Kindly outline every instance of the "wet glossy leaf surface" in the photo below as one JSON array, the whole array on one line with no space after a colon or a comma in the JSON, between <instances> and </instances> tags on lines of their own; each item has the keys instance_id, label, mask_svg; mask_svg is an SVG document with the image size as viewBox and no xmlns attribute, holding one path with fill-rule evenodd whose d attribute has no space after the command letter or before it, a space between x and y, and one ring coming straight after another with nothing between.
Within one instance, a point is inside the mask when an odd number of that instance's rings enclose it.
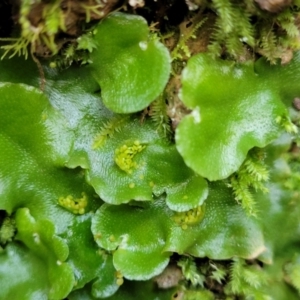
<instances>
[{"instance_id":1,"label":"wet glossy leaf surface","mask_svg":"<svg viewBox=\"0 0 300 300\"><path fill-rule=\"evenodd\" d=\"M68 70L58 78L54 76L49 80L49 84L56 93L52 92L49 96L53 105L65 113L72 112L72 117L68 116L68 121L75 136L71 140L72 146L66 166L73 168L80 166L86 169L87 180L105 202L116 204L125 203L133 199L138 200L152 200L152 192L158 195L164 192L168 194L167 201L174 210L181 211L186 210L202 204L207 196L207 185L204 179L194 174L184 163L175 146L160 137L151 121L141 123L139 119L134 117L126 117L114 114L108 111L94 93L94 85L89 79L88 68L85 74L81 69L76 68ZM116 163L117 159L128 159L126 152L136 146L137 143L142 150L137 152L124 163ZM72 84L77 81L76 89Z\"/></svg>"},{"instance_id":2,"label":"wet glossy leaf surface","mask_svg":"<svg viewBox=\"0 0 300 300\"><path fill-rule=\"evenodd\" d=\"M28 300L48 300L47 294L49 293L49 284L46 271L45 273L45 264L41 259L37 257L28 249L19 244L10 244L5 248L7 249L0 254L0 280L1 284L0 295L0 299L15 299L13 298ZM38 276L33 276L33 274L38 274Z\"/></svg>"},{"instance_id":3,"label":"wet glossy leaf surface","mask_svg":"<svg viewBox=\"0 0 300 300\"><path fill-rule=\"evenodd\" d=\"M226 259L236 256L247 258L254 258L265 250L263 234L259 225L255 219L246 217L245 213L233 198L229 189L222 184L215 184L210 186L210 192L205 205L204 218L189 223L189 215L182 216L186 223L178 223L178 213L172 211L166 206L164 199L156 200L152 203L142 206L127 205L115 206L105 204L98 210L93 219L92 230L98 244L105 249L114 250L114 266L128 279L144 279L149 278L161 272L167 263L170 253L175 252L182 254L189 254L199 257L208 257L212 259ZM121 218L123 222L118 222Z\"/></svg>"},{"instance_id":4,"label":"wet glossy leaf surface","mask_svg":"<svg viewBox=\"0 0 300 300\"><path fill-rule=\"evenodd\" d=\"M236 171L240 166L251 148L256 147L264 147L278 136L281 131L280 125L276 122L276 118L288 114L282 102L278 91L271 82L260 80L259 74L254 73L253 66L241 65L235 65L229 61L214 60L206 54L199 54L190 59L182 74L182 87L181 96L183 103L194 111L182 120L176 131L176 143L179 151L188 165L202 176L212 180L224 179Z\"/></svg>"},{"instance_id":5,"label":"wet glossy leaf surface","mask_svg":"<svg viewBox=\"0 0 300 300\"><path fill-rule=\"evenodd\" d=\"M65 155L70 145L66 145L64 132L65 126L63 117L51 107L46 97L40 92L29 86L12 84L1 84L1 121L0 146L2 155L0 160L1 186L0 208L10 213L14 212L20 207L27 207L22 210L18 210L16 217L17 226L19 230L17 238L25 245L30 249L30 263L26 268L32 269L33 274L42 268L46 274L46 282L41 292L46 299L48 294L54 299L60 299L66 296L72 289L75 283L73 273L82 272L87 266L83 266L84 260L77 260L70 264L62 262L67 260L69 253L68 242L73 250L76 233L67 239L64 244L56 234L64 234L72 224L76 222L76 215L68 211L58 203L60 198L76 201L83 194L87 201L87 205L84 212L97 208L101 202L94 197L94 192L84 181L84 174L79 170L69 170L63 167L62 163ZM86 274L84 278L77 278L79 286L96 277L96 270L103 261L95 259L86 261L92 274ZM85 245L86 239L81 242L83 249L78 248L71 254L71 261L75 255L83 257L84 247L92 251L93 242L89 222L82 226L90 240L89 246ZM41 256L44 260L41 266L37 266ZM58 135L63 139L56 144ZM76 241L79 242L80 236L79 229ZM13 288L12 284L8 285L8 289ZM31 278L26 279L30 285ZM94 249L98 247L94 243Z\"/></svg>"},{"instance_id":6,"label":"wet glossy leaf surface","mask_svg":"<svg viewBox=\"0 0 300 300\"><path fill-rule=\"evenodd\" d=\"M48 278L50 284L49 297L51 299L61 299L67 296L72 289L74 284L74 280L73 271L70 265L64 262L68 258L69 250L67 244L59 237L55 235L55 228L53 222L46 220L41 220L37 221L31 216L28 208L21 208L16 213L16 226L18 231L16 239L23 242L31 252L41 259L42 259L46 266Z\"/></svg>"},{"instance_id":7,"label":"wet glossy leaf surface","mask_svg":"<svg viewBox=\"0 0 300 300\"><path fill-rule=\"evenodd\" d=\"M227 188L224 183L216 183L209 186L209 195L205 203L204 218L198 224L189 226L186 231L179 227L175 226L166 244L165 250L174 251L181 253L188 253L197 257L208 257L214 259L224 259L236 256L247 258L255 257L265 249L263 233L258 222L255 218L248 217L243 209L237 203L232 194L231 190Z\"/></svg>"},{"instance_id":8,"label":"wet glossy leaf surface","mask_svg":"<svg viewBox=\"0 0 300 300\"><path fill-rule=\"evenodd\" d=\"M104 299L113 300L133 300L137 299L150 300L171 300L173 295L176 291L172 288L166 290L158 289L156 285L153 281L142 281L138 282L132 281L126 281L120 288L117 293L112 296ZM88 289L82 289L71 294L69 297L70 300L93 300L98 299L89 294Z\"/></svg>"},{"instance_id":9,"label":"wet glossy leaf surface","mask_svg":"<svg viewBox=\"0 0 300 300\"><path fill-rule=\"evenodd\" d=\"M174 146L161 139L151 124L145 122L142 127L138 119L130 119L124 122L117 132L115 132L111 138L108 137L104 145L93 150L93 144L97 136L97 130L101 125L101 117L93 124L91 121L86 127L82 126L78 136L86 136L85 149L86 153L81 155L87 157L88 164L87 169L88 180L103 200L108 203L115 204L127 203L131 200L137 200L141 201L152 200L152 193L159 195L166 191L171 200L167 199L174 210L182 211L187 210L203 203L207 195L207 185L204 179L200 177L196 178L194 173L190 169L186 167L182 159ZM126 152L135 147L135 143L140 145L144 149L130 157ZM70 158L69 166L78 166L81 158L75 155ZM115 162L118 159L129 159L123 164ZM188 184L191 181L197 181L197 185ZM104 119L111 123L111 120ZM116 153L119 150L121 154ZM94 136L90 134L94 132Z\"/></svg>"},{"instance_id":10,"label":"wet glossy leaf surface","mask_svg":"<svg viewBox=\"0 0 300 300\"><path fill-rule=\"evenodd\" d=\"M170 71L170 55L166 48L154 37L149 35L147 21L139 16L128 15L120 13L114 13L100 23L96 29L95 42L98 48L91 54L93 74L99 83L104 104L111 110L118 113L129 113L139 111L148 106L163 90L169 77Z\"/></svg>"},{"instance_id":11,"label":"wet glossy leaf surface","mask_svg":"<svg viewBox=\"0 0 300 300\"><path fill-rule=\"evenodd\" d=\"M299 97L300 93L300 88L298 84L299 80L300 80L299 75L300 51L294 52L292 60L287 64L283 65L278 63L274 65L270 65L266 60L262 58L257 61L254 66L255 72L258 73L262 81L264 81L266 86L272 86L272 90L277 91L280 95L282 101L290 108L292 102L295 97Z\"/></svg>"},{"instance_id":12,"label":"wet glossy leaf surface","mask_svg":"<svg viewBox=\"0 0 300 300\"><path fill-rule=\"evenodd\" d=\"M132 199L141 200L152 200L152 192L158 195L164 192L168 194L167 201L171 208L178 211L188 210L202 204L207 196L207 185L204 179L195 176L194 172L187 168L174 145L171 145L158 134L154 125L149 121L141 124L139 118L128 118L113 114L105 108L96 94L97 84L93 80L87 68L79 68L73 67L59 74L52 70L47 69L47 86L46 93L52 105L63 114L66 120L60 121L63 125L57 128L57 120L50 123L51 129L55 134L52 139L53 148L60 153L64 162L68 167L75 168L79 166L86 169L87 179L104 201L116 204L127 202ZM115 151L123 146L132 146L137 141L146 148L136 154L132 160L137 165L128 170L122 170L115 162ZM111 136L104 134L103 143L97 146L97 141L106 124L113 124ZM34 79L36 75L34 68L27 67L31 70L26 78L27 84L37 84L38 81ZM18 73L5 75L2 80L19 81ZM3 67L11 69L15 63L5 61ZM119 120L115 126L115 120Z\"/></svg>"},{"instance_id":13,"label":"wet glossy leaf surface","mask_svg":"<svg viewBox=\"0 0 300 300\"><path fill-rule=\"evenodd\" d=\"M288 295L292 300L295 294L283 281L295 286L298 271L299 209L299 186L288 177L293 173L284 157L276 158L287 151L291 143L291 137L276 142L268 151L267 160L272 169L272 178L268 186L270 193L266 195L255 193L259 208L258 219L248 217L235 199L226 181L209 183L186 166L185 162L198 173L212 180L223 178L236 171L249 149L255 146L264 147L280 133L281 127L276 121L277 116L285 116L286 111L280 100L287 102L299 92L293 77L299 58L298 53L289 67L270 67L260 60L255 66L256 74L251 66L235 66L223 61L211 61L204 55L192 58L183 76L182 100L194 111L182 121L177 130L177 147L184 159L179 154L175 145L162 138L149 118L143 121L136 115L127 116L114 114L104 106L99 96L99 80L103 97L107 95L102 81L104 73L93 79L96 71L86 67L72 67L60 73L45 67L47 88L43 94L38 90L39 80L36 66L27 61L25 68L18 71L19 60L1 62L0 83L0 209L16 221L17 233L13 240L1 244L0 261L0 299L11 299L15 297L26 300L63 299L71 292L68 300L105 298L112 299L171 299L173 290L160 291L153 282L130 282L122 279L147 280L162 272L173 253L220 260L238 257L249 259L257 258L266 263L276 262L273 266L263 268L272 280L271 294L282 298ZM160 63L165 49L155 40L148 40L147 49L136 43L149 35L143 19L115 14L99 25L98 33L111 27L118 37L108 36L103 44L123 40L124 55L115 60L118 66L132 55L138 79L132 81L142 89L131 88L141 93L144 87L139 80L144 80L159 93L165 84L149 83L155 76L144 77L138 52L144 50L145 65L158 63L147 59L157 53ZM134 111L148 103L149 95L140 102L131 100L139 95L129 94L115 106ZM133 30L119 39L119 26L134 26L130 23L141 24L141 31ZM210 292L197 290L189 296L210 297ZM105 74L123 76L124 69L111 73L105 68ZM125 88L111 77L109 85L116 84L116 90ZM296 268L287 269L291 261L296 263ZM111 59L105 46L103 57ZM5 82L22 82L26 85Z\"/></svg>"},{"instance_id":14,"label":"wet glossy leaf surface","mask_svg":"<svg viewBox=\"0 0 300 300\"><path fill-rule=\"evenodd\" d=\"M92 230L98 244L103 248L109 250L114 250L113 259L115 267L128 279L145 280L161 273L168 263L169 259L170 253L163 253L164 246L165 232L170 224L171 220L165 216L163 209L162 202L151 205L147 204L145 208L126 205L117 206L113 206L105 204L98 211L93 219ZM115 221L121 218L125 221L120 223ZM161 221L165 219L165 222Z\"/></svg>"},{"instance_id":15,"label":"wet glossy leaf surface","mask_svg":"<svg viewBox=\"0 0 300 300\"><path fill-rule=\"evenodd\" d=\"M1 112L1 119L0 148L2 153L0 162L1 184L2 192L0 208L5 210L10 213L14 211L19 207L24 206L30 208L32 215L36 218L42 218L45 216L56 223L58 232L62 232L65 228L67 222L71 220L72 215L63 210L58 204L58 200L60 196L66 196L71 193L75 196L80 195L87 187L82 180L82 175L77 171L68 170L52 161L52 157L56 157L60 161L57 149L54 150L50 144L56 134L47 123L50 119L56 122L58 131L60 130L61 118L50 106L45 96L36 90L27 86L11 84L3 84L1 87L1 98L0 102ZM52 185L56 187L54 190L48 187ZM58 219L58 215L62 217Z\"/></svg>"},{"instance_id":16,"label":"wet glossy leaf surface","mask_svg":"<svg viewBox=\"0 0 300 300\"><path fill-rule=\"evenodd\" d=\"M105 254L102 250L97 247L90 229L91 225L91 214L86 214L86 215L78 217L70 224L66 232L62 237L68 241L69 250L69 254L67 262L71 265L74 271L75 280L74 289L82 288L84 285L92 281L96 281L93 285L93 290L97 291L97 295L108 296L114 293L119 287L115 281L115 270L112 264L110 256ZM100 281L103 284L99 284Z\"/></svg>"},{"instance_id":17,"label":"wet glossy leaf surface","mask_svg":"<svg viewBox=\"0 0 300 300\"><path fill-rule=\"evenodd\" d=\"M84 69L73 68L63 73L58 81L56 72L48 73L46 94L50 97L50 101L54 108L59 109L61 114L51 108L46 97L36 90L28 86L5 84L10 101L4 103L18 106L19 110L14 110L16 120L23 118L22 131L11 131L3 126L2 134L16 140L14 144L9 144L6 140L2 143L9 154L13 168L21 167L30 175L23 177L22 195L17 197L15 192L10 196L14 199L7 202L8 197L2 200L2 208L12 212L21 205L29 208L32 215L36 218L49 220L55 224L57 232L67 241L70 253L66 261L72 267L75 277L74 290L93 280L92 295L107 296L118 290L112 264L104 261L97 251L92 239L88 217L76 217L58 204L60 197L65 199L71 195L75 199L81 197L84 190L88 197L87 211L101 204L98 199L93 200L92 192L83 182L83 174L79 169L71 170L63 168L64 164L74 167L80 166L88 169L88 178L91 183L96 182L95 187L99 187L99 194L105 199L119 203L133 199L142 200L152 200L152 191L158 195L167 192L167 202L175 209L182 211L190 209L203 203L207 195L206 182L187 168L174 146L161 139L151 124L147 122L141 126L139 119L133 118L126 120L122 128L99 149L93 149L93 144L101 126L115 116L107 110L93 93L95 86L89 78L89 72L84 73ZM131 175L121 169L115 162L115 150L124 144L133 144L138 138L145 149L136 155L136 161L140 164L142 169L136 168ZM10 175L6 158L2 172L6 170L6 192L13 189L8 184L19 172ZM3 124L9 124L13 128L17 127L8 113L2 119ZM37 80L28 75L25 80L30 84L37 84ZM26 151L19 147L15 150L15 144L22 144L23 139L26 143ZM166 254L157 273L164 268L168 259ZM11 90L20 89L20 98L15 98ZM31 160L22 159L23 152L32 154ZM11 74L10 81L18 81L18 74ZM30 121L23 117L23 111L27 111L26 116ZM132 182L138 185L131 188L129 186ZM23 196L29 187L28 196ZM33 183L28 185L27 177ZM154 256L153 259L158 261L161 259ZM9 108L3 106L3 112ZM16 177L20 186L20 177ZM52 181L56 188L51 188ZM33 165L40 166L34 170ZM40 195L41 190L47 191ZM34 136L34 130L39 132ZM40 137L46 137L44 142ZM74 87L76 80L78 84ZM27 127L32 125L33 129ZM102 160L106 155L107 159Z\"/></svg>"}]
</instances>

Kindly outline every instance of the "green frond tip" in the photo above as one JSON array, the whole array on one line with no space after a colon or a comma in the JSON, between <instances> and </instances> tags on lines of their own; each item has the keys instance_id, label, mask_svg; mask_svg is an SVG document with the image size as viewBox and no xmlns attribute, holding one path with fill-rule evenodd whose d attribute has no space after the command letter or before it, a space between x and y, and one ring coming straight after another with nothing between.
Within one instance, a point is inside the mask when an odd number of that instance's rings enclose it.
<instances>
[{"instance_id":1,"label":"green frond tip","mask_svg":"<svg viewBox=\"0 0 300 300\"><path fill-rule=\"evenodd\" d=\"M257 191L261 191L264 193L268 192L268 189L264 186L264 182L268 181L269 177L269 172L264 162L264 155L261 149L255 148L249 152L246 159L240 168L235 174L230 177L230 183L227 185L232 188L234 196L237 202L241 204L241 205L248 215L256 216L257 212L256 207L256 203L251 192L251 188Z\"/></svg>"},{"instance_id":2,"label":"green frond tip","mask_svg":"<svg viewBox=\"0 0 300 300\"><path fill-rule=\"evenodd\" d=\"M178 261L177 265L182 268L182 273L184 277L187 281L190 281L193 286L197 286L198 285L202 287L204 287L205 276L202 274L200 272L197 268L195 261L191 258L182 258Z\"/></svg>"},{"instance_id":3,"label":"green frond tip","mask_svg":"<svg viewBox=\"0 0 300 300\"><path fill-rule=\"evenodd\" d=\"M92 148L95 149L102 148L100 147L104 146L108 138L111 138L115 133L120 131L122 126L126 120L128 120L129 116L125 116L117 115L108 121L104 123L100 129L100 131L95 138L94 141Z\"/></svg>"},{"instance_id":4,"label":"green frond tip","mask_svg":"<svg viewBox=\"0 0 300 300\"><path fill-rule=\"evenodd\" d=\"M13 236L15 235L16 229L15 221L13 218L9 217L5 217L0 228L0 243L1 245L5 245L8 242L12 241Z\"/></svg>"}]
</instances>

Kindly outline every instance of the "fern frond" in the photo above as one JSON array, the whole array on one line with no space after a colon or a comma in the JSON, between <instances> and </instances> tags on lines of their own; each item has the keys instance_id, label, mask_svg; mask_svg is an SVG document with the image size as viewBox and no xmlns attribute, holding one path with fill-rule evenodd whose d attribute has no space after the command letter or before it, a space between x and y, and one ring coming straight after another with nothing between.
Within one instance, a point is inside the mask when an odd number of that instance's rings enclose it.
<instances>
[{"instance_id":1,"label":"fern frond","mask_svg":"<svg viewBox=\"0 0 300 300\"><path fill-rule=\"evenodd\" d=\"M266 295L261 291L261 287L267 284L267 276L265 272L261 270L261 268L257 265L249 265L242 259L238 258L234 258L232 264L230 268L230 282L226 288L228 293L233 295L246 296L246 299L263 299L268 299ZM256 296L253 298L254 294Z\"/></svg>"},{"instance_id":2,"label":"fern frond","mask_svg":"<svg viewBox=\"0 0 300 300\"><path fill-rule=\"evenodd\" d=\"M0 38L0 41L4 41L13 42L10 44L4 45L0 47L1 49L5 50L3 56L2 54L1 60L10 53L9 59L15 56L15 55L22 56L22 54L25 58L26 60L28 57L28 49L30 42L30 40L23 37L19 37L21 38Z\"/></svg>"},{"instance_id":3,"label":"fern frond","mask_svg":"<svg viewBox=\"0 0 300 300\"><path fill-rule=\"evenodd\" d=\"M235 18L238 18L239 22L236 24L235 31L237 36L240 36L242 42L244 42L253 47L255 43L254 34L254 29L251 23L251 14L247 12L249 11L243 9L239 6L235 6Z\"/></svg>"},{"instance_id":4,"label":"fern frond","mask_svg":"<svg viewBox=\"0 0 300 300\"><path fill-rule=\"evenodd\" d=\"M238 36L239 35L232 34L228 36L224 42L224 43L226 47L226 52L232 56L236 58L237 57L241 54L243 53L243 45L240 40Z\"/></svg>"},{"instance_id":5,"label":"fern frond","mask_svg":"<svg viewBox=\"0 0 300 300\"><path fill-rule=\"evenodd\" d=\"M120 131L124 122L130 117L121 115L117 115L108 121L104 123L100 129L100 131L95 138L92 148L95 149L100 148L106 144L107 139L112 137L115 133Z\"/></svg>"},{"instance_id":6,"label":"fern frond","mask_svg":"<svg viewBox=\"0 0 300 300\"><path fill-rule=\"evenodd\" d=\"M249 159L246 160L244 165L246 170L250 175L254 176L255 181L261 182L262 181L267 181L269 178L269 171L266 166L263 162L259 160L255 157L251 155L249 155Z\"/></svg>"},{"instance_id":7,"label":"fern frond","mask_svg":"<svg viewBox=\"0 0 300 300\"><path fill-rule=\"evenodd\" d=\"M225 0L213 0L212 3L213 8L214 8L219 16L219 23L218 27L223 29L224 34L225 33L229 33L234 29L235 23L236 20L234 19L233 8L231 1Z\"/></svg>"},{"instance_id":8,"label":"fern frond","mask_svg":"<svg viewBox=\"0 0 300 300\"><path fill-rule=\"evenodd\" d=\"M226 53L236 58L244 54L245 50L244 48L244 44L247 44L253 47L255 43L254 34L254 30L253 26L251 22L251 14L247 10L245 4L238 5L233 1L213 0L212 8L216 10L218 17L215 23L215 29L212 35L212 40L209 46L209 50L213 51L214 55L218 54L219 55L221 54L220 50L223 48L217 48L216 43L226 47Z\"/></svg>"},{"instance_id":9,"label":"fern frond","mask_svg":"<svg viewBox=\"0 0 300 300\"><path fill-rule=\"evenodd\" d=\"M284 270L287 276L288 281L298 292L300 295L300 268L299 259L296 255L291 262L285 265Z\"/></svg>"},{"instance_id":10,"label":"fern frond","mask_svg":"<svg viewBox=\"0 0 300 300\"><path fill-rule=\"evenodd\" d=\"M205 276L198 271L197 268L195 261L191 258L181 258L177 264L177 265L182 268L182 273L186 280L191 281L192 285L195 286L199 285L202 287L204 287Z\"/></svg>"},{"instance_id":11,"label":"fern frond","mask_svg":"<svg viewBox=\"0 0 300 300\"><path fill-rule=\"evenodd\" d=\"M160 95L155 101L151 103L150 108L149 114L152 120L156 126L158 132L164 136L164 137L169 138L172 133L171 124L170 119L167 113L167 106L164 99L165 99L164 95Z\"/></svg>"},{"instance_id":12,"label":"fern frond","mask_svg":"<svg viewBox=\"0 0 300 300\"><path fill-rule=\"evenodd\" d=\"M298 38L300 31L297 25L298 10L295 6L288 7L278 14L271 14L261 10L257 6L253 0L246 0L242 1L234 0L213 0L207 4L211 9L215 11L217 16L215 21L214 30L211 36L208 48L214 57L226 54L238 60L252 57L246 54L252 49L253 52L257 52L265 57L272 63L276 63L277 59L285 57L287 51L295 50L300 48L300 43ZM245 47L245 44L252 48Z\"/></svg>"},{"instance_id":13,"label":"fern frond","mask_svg":"<svg viewBox=\"0 0 300 300\"><path fill-rule=\"evenodd\" d=\"M234 196L237 202L239 202L248 214L255 216L257 212L256 209L256 203L250 190L250 188L254 188L257 191L261 191L265 193L269 191L264 184L269 178L269 172L267 167L264 162L264 156L260 149L255 149L249 152L246 159L236 174L230 177L230 182L228 186L232 188Z\"/></svg>"},{"instance_id":14,"label":"fern frond","mask_svg":"<svg viewBox=\"0 0 300 300\"><path fill-rule=\"evenodd\" d=\"M241 290L242 280L242 268L243 264L241 259L237 258L234 258L232 263L230 267L230 289L233 294L240 294Z\"/></svg>"},{"instance_id":15,"label":"fern frond","mask_svg":"<svg viewBox=\"0 0 300 300\"><path fill-rule=\"evenodd\" d=\"M196 37L196 33L199 28L207 21L207 18L204 18L199 21L195 20L195 25L193 25L187 29L184 24L180 26L185 28L181 30L180 37L178 42L175 48L172 50L171 55L173 61L178 59L182 59L183 58L182 54L189 58L191 55L190 51L187 45L187 42L191 39L197 38Z\"/></svg>"},{"instance_id":16,"label":"fern frond","mask_svg":"<svg viewBox=\"0 0 300 300\"><path fill-rule=\"evenodd\" d=\"M279 24L286 32L288 36L293 38L298 36L299 34L299 30L296 25L295 22L295 17L287 10L286 10L279 14L279 15L277 18L277 20Z\"/></svg>"},{"instance_id":17,"label":"fern frond","mask_svg":"<svg viewBox=\"0 0 300 300\"><path fill-rule=\"evenodd\" d=\"M212 272L212 273L210 277L211 278L214 280L215 280L220 284L222 284L222 281L226 279L225 278L227 274L227 273L224 269L224 268L216 266L215 264L211 263L210 262L210 266L215 270L213 271Z\"/></svg>"},{"instance_id":18,"label":"fern frond","mask_svg":"<svg viewBox=\"0 0 300 300\"><path fill-rule=\"evenodd\" d=\"M257 215L256 203L254 199L252 194L249 189L249 185L241 183L239 178L237 178L231 177L229 186L232 188L234 196L236 201L241 204L242 208L245 210L248 215L255 216Z\"/></svg>"},{"instance_id":19,"label":"fern frond","mask_svg":"<svg viewBox=\"0 0 300 300\"><path fill-rule=\"evenodd\" d=\"M273 25L269 28L266 26L263 27L260 33L260 36L258 40L258 47L261 48L261 51L263 54L271 63L275 63L277 58L280 57L279 52L278 43L276 35L273 28Z\"/></svg>"},{"instance_id":20,"label":"fern frond","mask_svg":"<svg viewBox=\"0 0 300 300\"><path fill-rule=\"evenodd\" d=\"M263 283L262 278L259 273L252 268L248 267L243 269L243 278L249 285L250 286L256 289L262 286Z\"/></svg>"}]
</instances>

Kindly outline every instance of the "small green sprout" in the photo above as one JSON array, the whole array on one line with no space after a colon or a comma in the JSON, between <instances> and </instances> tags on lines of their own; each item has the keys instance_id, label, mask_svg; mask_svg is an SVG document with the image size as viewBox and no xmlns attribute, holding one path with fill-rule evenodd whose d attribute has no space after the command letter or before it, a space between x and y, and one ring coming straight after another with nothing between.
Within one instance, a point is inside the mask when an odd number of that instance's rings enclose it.
<instances>
[{"instance_id":1,"label":"small green sprout","mask_svg":"<svg viewBox=\"0 0 300 300\"><path fill-rule=\"evenodd\" d=\"M93 36L91 33L81 35L77 40L78 43L77 50L88 50L90 53L97 47L94 41Z\"/></svg>"}]
</instances>

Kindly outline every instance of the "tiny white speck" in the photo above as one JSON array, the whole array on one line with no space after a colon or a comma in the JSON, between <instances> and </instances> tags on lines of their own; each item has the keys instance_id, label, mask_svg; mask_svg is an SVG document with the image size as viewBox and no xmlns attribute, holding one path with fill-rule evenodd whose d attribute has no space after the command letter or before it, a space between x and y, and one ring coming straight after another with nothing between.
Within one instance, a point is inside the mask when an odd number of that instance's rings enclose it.
<instances>
[{"instance_id":1,"label":"tiny white speck","mask_svg":"<svg viewBox=\"0 0 300 300\"><path fill-rule=\"evenodd\" d=\"M200 123L201 119L200 114L200 108L197 106L193 111L191 114L194 120L194 123Z\"/></svg>"},{"instance_id":2,"label":"tiny white speck","mask_svg":"<svg viewBox=\"0 0 300 300\"><path fill-rule=\"evenodd\" d=\"M40 242L40 238L38 233L33 233L33 238L35 243L39 244Z\"/></svg>"},{"instance_id":3,"label":"tiny white speck","mask_svg":"<svg viewBox=\"0 0 300 300\"><path fill-rule=\"evenodd\" d=\"M148 45L148 43L144 41L143 41L139 43L139 47L143 50L145 51L147 49Z\"/></svg>"},{"instance_id":4,"label":"tiny white speck","mask_svg":"<svg viewBox=\"0 0 300 300\"><path fill-rule=\"evenodd\" d=\"M223 66L220 68L222 73L224 74L228 74L230 71L231 70L230 67L226 66Z\"/></svg>"},{"instance_id":5,"label":"tiny white speck","mask_svg":"<svg viewBox=\"0 0 300 300\"><path fill-rule=\"evenodd\" d=\"M241 78L243 75L243 71L240 69L236 69L234 74L235 78Z\"/></svg>"}]
</instances>

